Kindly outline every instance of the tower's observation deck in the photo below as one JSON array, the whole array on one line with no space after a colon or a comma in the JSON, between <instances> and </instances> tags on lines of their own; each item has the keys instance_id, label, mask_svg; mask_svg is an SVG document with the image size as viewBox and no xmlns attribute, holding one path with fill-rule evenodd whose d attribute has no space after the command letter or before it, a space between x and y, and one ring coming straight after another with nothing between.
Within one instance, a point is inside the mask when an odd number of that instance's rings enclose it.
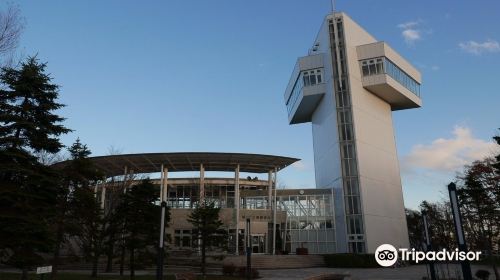
<instances>
[{"instance_id":1,"label":"tower's observation deck","mask_svg":"<svg viewBox=\"0 0 500 280\"><path fill-rule=\"evenodd\" d=\"M421 77L420 73L385 42L377 42L356 47L362 79L362 86L368 90L390 104L393 111L421 107L420 91Z\"/></svg>"},{"instance_id":2,"label":"tower's observation deck","mask_svg":"<svg viewBox=\"0 0 500 280\"><path fill-rule=\"evenodd\" d=\"M390 104L393 111L421 107L422 103L420 96L421 75L418 70L404 59L385 42L377 42L358 46L356 48L357 59L359 63L359 69L363 87ZM289 122L291 124L310 122L316 108L326 92L326 79L324 68L326 56L321 53L298 58L284 95L285 103L287 107Z\"/></svg>"},{"instance_id":3,"label":"tower's observation deck","mask_svg":"<svg viewBox=\"0 0 500 280\"><path fill-rule=\"evenodd\" d=\"M324 74L324 55L320 54L315 55L309 55L298 59L293 71L285 93L285 101L287 108L289 120L290 124L302 123L311 121L311 117L313 113L326 91L326 86Z\"/></svg>"}]
</instances>

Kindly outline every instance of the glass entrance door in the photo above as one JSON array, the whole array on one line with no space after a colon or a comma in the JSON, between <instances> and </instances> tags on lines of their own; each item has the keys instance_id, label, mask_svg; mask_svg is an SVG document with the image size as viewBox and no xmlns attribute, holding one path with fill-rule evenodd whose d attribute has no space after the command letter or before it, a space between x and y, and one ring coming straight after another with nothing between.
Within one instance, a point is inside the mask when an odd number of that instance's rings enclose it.
<instances>
[{"instance_id":1,"label":"glass entrance door","mask_svg":"<svg viewBox=\"0 0 500 280\"><path fill-rule=\"evenodd\" d=\"M252 234L252 253L265 253L265 234Z\"/></svg>"}]
</instances>

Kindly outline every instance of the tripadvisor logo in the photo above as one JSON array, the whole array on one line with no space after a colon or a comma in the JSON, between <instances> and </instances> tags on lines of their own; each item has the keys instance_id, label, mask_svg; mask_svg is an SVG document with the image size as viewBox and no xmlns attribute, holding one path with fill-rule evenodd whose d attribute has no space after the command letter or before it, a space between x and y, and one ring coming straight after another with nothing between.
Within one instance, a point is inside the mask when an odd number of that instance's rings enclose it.
<instances>
[{"instance_id":1,"label":"tripadvisor logo","mask_svg":"<svg viewBox=\"0 0 500 280\"><path fill-rule=\"evenodd\" d=\"M382 244L376 249L375 254L375 258L378 264L382 266L387 267L391 266L395 264L398 258L398 253L395 247L389 244Z\"/></svg>"},{"instance_id":2,"label":"tripadvisor logo","mask_svg":"<svg viewBox=\"0 0 500 280\"><path fill-rule=\"evenodd\" d=\"M471 251L470 252L460 251L457 249L450 251L443 249L439 251L418 251L414 249L401 248L398 250L393 246L389 244L382 244L375 250L375 259L380 266L387 267L394 265L398 260L398 255L400 255L402 261L413 261L417 264L422 261L475 261L479 260L481 252L479 251L475 252Z\"/></svg>"}]
</instances>

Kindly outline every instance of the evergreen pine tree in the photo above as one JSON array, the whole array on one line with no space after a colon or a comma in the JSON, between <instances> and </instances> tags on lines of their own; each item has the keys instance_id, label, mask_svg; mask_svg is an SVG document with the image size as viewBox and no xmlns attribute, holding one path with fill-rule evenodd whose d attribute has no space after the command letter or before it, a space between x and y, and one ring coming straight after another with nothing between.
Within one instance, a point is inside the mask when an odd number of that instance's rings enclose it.
<instances>
[{"instance_id":1,"label":"evergreen pine tree","mask_svg":"<svg viewBox=\"0 0 500 280\"><path fill-rule=\"evenodd\" d=\"M207 248L214 247L220 247L224 248L226 246L227 236L226 230L222 227L224 223L219 219L220 208L216 207L214 203L205 200L196 206L196 207L191 213L188 218L188 222L192 224L194 228L193 233L193 238L198 240L201 250L201 270L204 276L206 272L206 254Z\"/></svg>"},{"instance_id":2,"label":"evergreen pine tree","mask_svg":"<svg viewBox=\"0 0 500 280\"><path fill-rule=\"evenodd\" d=\"M144 179L141 183L134 186L123 195L122 203L118 206L116 218L123 224L123 232L124 242L129 254L130 278L134 279L135 275L136 259L139 252L145 253L149 249L154 252L157 247L160 228L159 222L161 218L161 207L155 204L158 198L158 193L153 184L149 179ZM168 207L165 217L165 226L170 220L170 212Z\"/></svg>"},{"instance_id":3,"label":"evergreen pine tree","mask_svg":"<svg viewBox=\"0 0 500 280\"><path fill-rule=\"evenodd\" d=\"M70 161L60 171L61 176L60 187L57 198L55 224L54 222L55 242L52 266L52 279L56 278L60 253L61 248L68 236L81 236L82 232L83 222L80 218L88 214L83 214L83 212L92 212L87 218L94 219L98 222L102 221L100 217L92 217L96 207L100 210L92 188L100 178L101 174L87 157L92 153L86 145L81 143L79 138L68 149L70 156ZM97 274L97 271L93 272L93 274ZM85 189L83 192L79 189ZM93 201L84 201L90 199ZM91 194L89 197L87 193ZM82 219L86 222L88 220Z\"/></svg>"},{"instance_id":4,"label":"evergreen pine tree","mask_svg":"<svg viewBox=\"0 0 500 280\"><path fill-rule=\"evenodd\" d=\"M38 152L57 153L63 146L58 139L60 135L71 131L60 124L64 120L54 112L64 106L56 102L58 95L58 86L51 82L51 77L45 73L46 63L41 63L34 57L29 57L17 68L2 68L0 72L0 82L3 86L0 95L0 248L6 255L3 261L23 270L22 278L27 279L27 270L43 261L38 253L50 251L53 241L49 225L53 222L57 194L60 190L57 186L57 174L48 167L41 164L33 154Z\"/></svg>"}]
</instances>

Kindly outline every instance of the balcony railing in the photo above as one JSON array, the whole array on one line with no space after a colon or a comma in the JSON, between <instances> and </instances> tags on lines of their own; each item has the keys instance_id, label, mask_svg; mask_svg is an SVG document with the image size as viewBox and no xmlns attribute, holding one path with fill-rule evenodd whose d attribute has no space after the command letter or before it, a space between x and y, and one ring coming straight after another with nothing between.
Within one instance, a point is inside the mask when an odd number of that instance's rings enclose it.
<instances>
[{"instance_id":1,"label":"balcony railing","mask_svg":"<svg viewBox=\"0 0 500 280\"><path fill-rule=\"evenodd\" d=\"M315 69L312 69L301 71L296 81L291 94L286 104L288 113L290 115L301 94L302 89L305 87L311 86L319 84L324 83L323 74L323 68L319 68Z\"/></svg>"},{"instance_id":2,"label":"balcony railing","mask_svg":"<svg viewBox=\"0 0 500 280\"><path fill-rule=\"evenodd\" d=\"M379 57L367 59L360 61L362 70L362 75L367 76L383 74L387 74L407 89L419 97L420 97L420 84L412 78L400 68L393 63L392 61L385 57Z\"/></svg>"}]
</instances>

